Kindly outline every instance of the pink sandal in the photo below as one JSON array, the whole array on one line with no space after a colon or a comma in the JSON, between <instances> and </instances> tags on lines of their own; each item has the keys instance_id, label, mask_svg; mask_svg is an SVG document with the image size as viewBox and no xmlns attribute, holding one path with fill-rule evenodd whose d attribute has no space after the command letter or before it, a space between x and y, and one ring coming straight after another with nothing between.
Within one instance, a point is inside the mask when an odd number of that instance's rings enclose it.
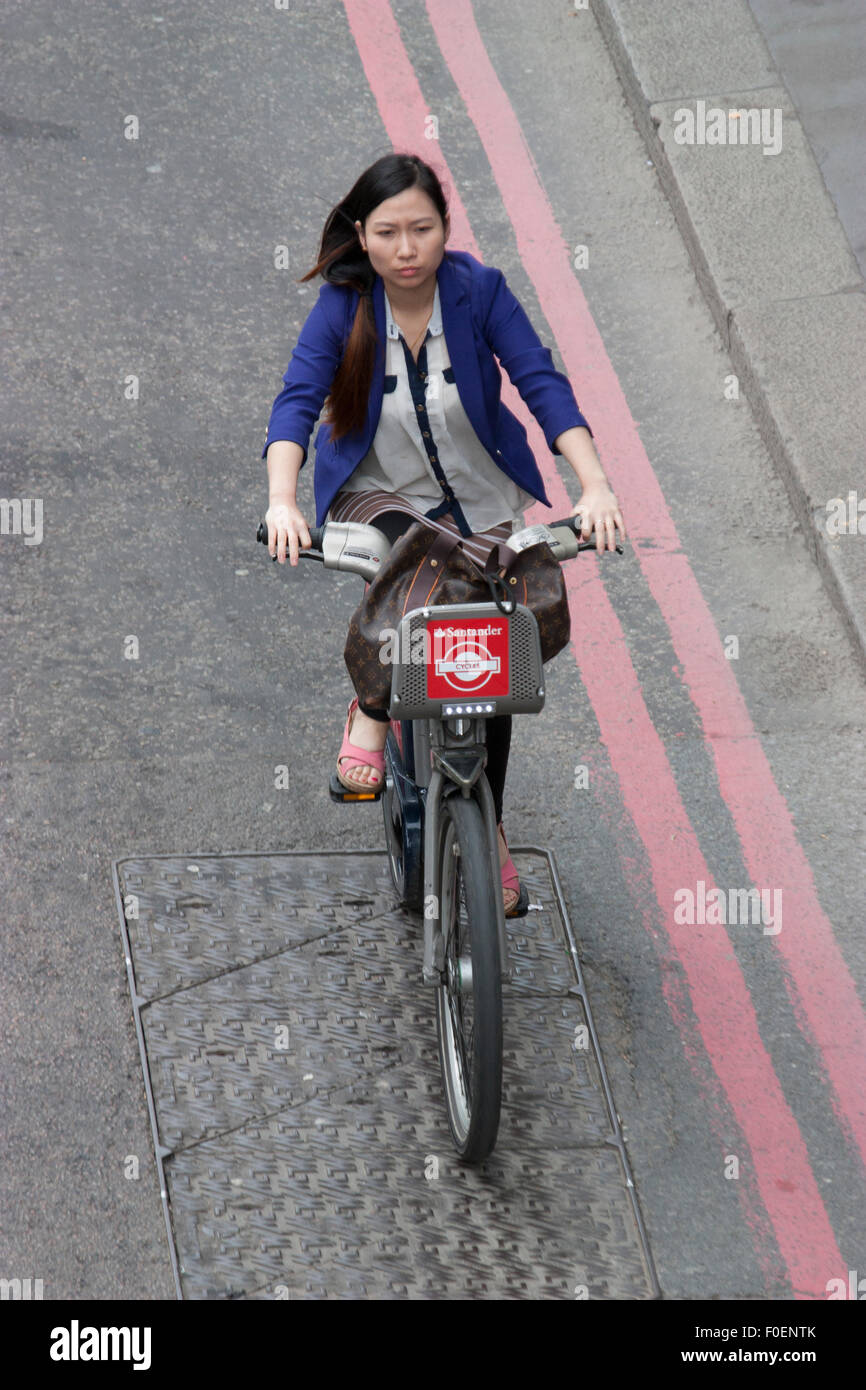
<instances>
[{"instance_id":1,"label":"pink sandal","mask_svg":"<svg viewBox=\"0 0 866 1390\"><path fill-rule=\"evenodd\" d=\"M349 736L354 714L359 702L356 695L349 704L346 724L342 743L337 762L336 774L339 781L349 791L376 791L383 784L385 772L384 750L367 750L351 743ZM343 773L360 766L372 767L379 771L380 776L365 783L355 780L347 780Z\"/></svg>"},{"instance_id":2,"label":"pink sandal","mask_svg":"<svg viewBox=\"0 0 866 1390\"><path fill-rule=\"evenodd\" d=\"M503 890L510 891L517 895L512 903L505 910L506 917L513 914L519 902L520 886L519 878L513 860L509 854L501 869ZM508 845L504 830L501 824L497 828L501 834L508 850Z\"/></svg>"}]
</instances>

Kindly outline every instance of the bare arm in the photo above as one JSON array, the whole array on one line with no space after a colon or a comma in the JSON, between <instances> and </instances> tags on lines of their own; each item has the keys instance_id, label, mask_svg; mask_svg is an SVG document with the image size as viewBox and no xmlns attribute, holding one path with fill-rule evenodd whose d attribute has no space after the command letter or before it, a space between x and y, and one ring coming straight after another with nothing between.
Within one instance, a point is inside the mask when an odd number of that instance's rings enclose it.
<instances>
[{"instance_id":1,"label":"bare arm","mask_svg":"<svg viewBox=\"0 0 866 1390\"><path fill-rule=\"evenodd\" d=\"M555 445L571 466L582 487L581 501L575 506L572 514L582 513L582 536L587 539L595 526L597 550L601 551L607 542L608 550L615 550L617 525L623 538L626 534L622 516L616 497L610 487L588 430L581 426L568 429L556 437Z\"/></svg>"},{"instance_id":2,"label":"bare arm","mask_svg":"<svg viewBox=\"0 0 866 1390\"><path fill-rule=\"evenodd\" d=\"M545 348L521 305L509 288L501 271L491 270L493 289L484 328L486 341L540 425L549 446L567 459L583 487L582 495L572 514L582 513L582 534L586 539L595 528L597 549L615 550L617 528L625 535L623 520L617 500L609 486L592 439L568 378L554 368L550 350Z\"/></svg>"},{"instance_id":3,"label":"bare arm","mask_svg":"<svg viewBox=\"0 0 866 1390\"><path fill-rule=\"evenodd\" d=\"M309 549L311 542L308 526L296 503L296 487L305 452L300 445L291 440L274 440L267 449L267 468L269 480L269 506L265 519L268 529L268 550L271 555L277 554L279 563L285 563L287 544L292 566L297 565L299 545Z\"/></svg>"}]
</instances>

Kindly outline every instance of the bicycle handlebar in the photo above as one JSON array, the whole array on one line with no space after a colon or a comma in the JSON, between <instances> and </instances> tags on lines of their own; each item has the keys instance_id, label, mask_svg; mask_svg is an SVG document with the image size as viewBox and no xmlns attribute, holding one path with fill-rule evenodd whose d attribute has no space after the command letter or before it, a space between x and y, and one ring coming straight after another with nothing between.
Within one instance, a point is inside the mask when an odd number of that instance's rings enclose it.
<instances>
[{"instance_id":1,"label":"bicycle handlebar","mask_svg":"<svg viewBox=\"0 0 866 1390\"><path fill-rule=\"evenodd\" d=\"M357 573L370 582L390 552L391 544L382 532L370 524L354 522L327 522L322 526L308 528L312 545L308 547L299 546L299 557L320 561L327 567ZM584 550L597 550L596 540L579 540L582 523L579 513L550 523L537 523L514 533L505 543L518 551L541 541L547 541L553 554L561 562ZM268 527L262 520L257 528L257 541L268 545ZM616 543L615 551L622 555L623 547ZM271 558L276 563L276 552Z\"/></svg>"}]
</instances>

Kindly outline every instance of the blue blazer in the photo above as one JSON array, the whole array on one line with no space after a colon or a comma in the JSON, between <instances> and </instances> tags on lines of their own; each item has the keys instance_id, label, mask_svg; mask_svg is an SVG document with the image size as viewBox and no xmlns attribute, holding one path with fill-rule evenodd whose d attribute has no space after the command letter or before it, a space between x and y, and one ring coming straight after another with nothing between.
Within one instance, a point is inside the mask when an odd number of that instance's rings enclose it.
<instances>
[{"instance_id":1,"label":"blue blazer","mask_svg":"<svg viewBox=\"0 0 866 1390\"><path fill-rule=\"evenodd\" d=\"M550 349L544 347L500 269L485 266L467 252L446 250L437 272L444 333L461 403L482 444L505 474L543 504L551 507L524 427L500 401L501 379L497 358L540 425L552 453L557 435L574 426L590 427L580 411L568 378L555 369ZM302 446L305 465L311 431L328 395L352 327L359 298L357 290L325 281L300 333L283 380L285 385L273 404L262 458L273 440L291 440ZM330 422L323 422L316 434L314 484L317 526L323 523L333 499L371 447L378 426L383 396L386 333L384 283L377 273L372 291L378 340L365 426L332 443Z\"/></svg>"}]
</instances>

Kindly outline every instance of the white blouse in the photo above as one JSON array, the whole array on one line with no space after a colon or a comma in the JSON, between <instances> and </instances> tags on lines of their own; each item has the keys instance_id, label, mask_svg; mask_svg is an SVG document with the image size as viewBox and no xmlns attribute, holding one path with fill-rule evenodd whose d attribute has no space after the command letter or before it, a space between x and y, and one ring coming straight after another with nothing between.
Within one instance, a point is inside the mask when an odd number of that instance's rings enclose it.
<instances>
[{"instance_id":1,"label":"white blouse","mask_svg":"<svg viewBox=\"0 0 866 1390\"><path fill-rule=\"evenodd\" d=\"M434 452L473 532L483 531L504 522L522 522L522 511L537 500L501 471L480 441L462 406L451 366L442 321L438 282L426 337L427 375L425 386L425 403ZM440 505L445 496L429 460L411 391L400 331L385 292L387 335L384 390L380 420L370 448L341 490L354 493L374 489L399 492L421 510L431 510Z\"/></svg>"}]
</instances>

